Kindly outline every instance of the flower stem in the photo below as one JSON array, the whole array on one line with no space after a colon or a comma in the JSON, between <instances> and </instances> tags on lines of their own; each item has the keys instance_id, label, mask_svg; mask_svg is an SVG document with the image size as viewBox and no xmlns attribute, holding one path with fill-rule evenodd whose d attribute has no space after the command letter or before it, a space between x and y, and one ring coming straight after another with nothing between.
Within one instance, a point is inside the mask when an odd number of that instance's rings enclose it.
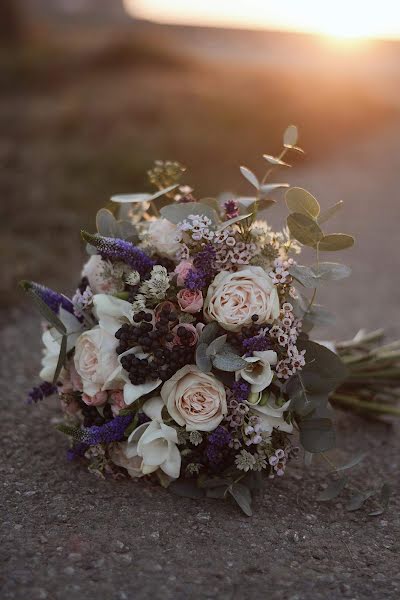
<instances>
[{"instance_id":1,"label":"flower stem","mask_svg":"<svg viewBox=\"0 0 400 600\"><path fill-rule=\"evenodd\" d=\"M362 400L354 396L349 396L335 393L330 396L330 400L340 405L352 408L359 409L363 411L389 415L400 416L400 408L384 404Z\"/></svg>"}]
</instances>

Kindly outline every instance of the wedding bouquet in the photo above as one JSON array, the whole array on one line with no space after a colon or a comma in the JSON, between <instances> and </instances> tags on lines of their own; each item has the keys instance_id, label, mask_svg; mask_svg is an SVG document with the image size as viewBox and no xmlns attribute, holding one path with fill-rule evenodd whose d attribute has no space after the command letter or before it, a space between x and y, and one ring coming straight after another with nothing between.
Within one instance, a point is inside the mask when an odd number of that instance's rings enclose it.
<instances>
[{"instance_id":1,"label":"wedding bouquet","mask_svg":"<svg viewBox=\"0 0 400 600\"><path fill-rule=\"evenodd\" d=\"M324 282L340 280L350 274L348 266L323 260L321 255L351 248L355 239L346 233L325 233L321 227L341 208L341 202L321 212L319 202L306 190L268 181L274 168L290 166L283 159L288 152L299 152L296 127L290 126L285 133L280 156L263 155L269 167L261 180L245 166L240 170L254 190L251 197L195 198L192 189L180 183L185 169L177 163L158 161L148 175L156 193L114 196L109 208L97 212L97 233L81 232L89 253L77 290L71 299L36 283L24 281L22 286L35 302L47 322L43 332L42 383L29 393L31 403L58 393L65 419L57 428L71 438L68 458L86 460L91 471L116 477L150 478L180 494L216 498L233 497L247 515L251 515L251 493L264 473L268 478L281 477L301 446L307 456L329 450L336 445L329 398L352 374L338 350L310 339L312 326L330 321L330 314L315 302L318 287ZM259 213L274 204L271 194L286 187L287 225L279 232L273 231ZM303 245L315 251L315 263L305 267L297 261ZM344 404L345 394L336 393L336 402ZM361 364L369 364L362 350ZM353 385L351 397L357 401Z\"/></svg>"}]
</instances>

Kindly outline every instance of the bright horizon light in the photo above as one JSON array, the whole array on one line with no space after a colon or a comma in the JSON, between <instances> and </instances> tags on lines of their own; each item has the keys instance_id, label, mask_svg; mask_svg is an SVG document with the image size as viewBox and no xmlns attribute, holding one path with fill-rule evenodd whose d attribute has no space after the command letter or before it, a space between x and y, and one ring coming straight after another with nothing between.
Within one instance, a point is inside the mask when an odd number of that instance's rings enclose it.
<instances>
[{"instance_id":1,"label":"bright horizon light","mask_svg":"<svg viewBox=\"0 0 400 600\"><path fill-rule=\"evenodd\" d=\"M330 2L321 0L286 0L281 3L267 0L124 0L127 10L134 16L165 23L262 29L273 29L314 33L328 36L338 39L387 38L396 39L400 38L400 0L335 0Z\"/></svg>"}]
</instances>

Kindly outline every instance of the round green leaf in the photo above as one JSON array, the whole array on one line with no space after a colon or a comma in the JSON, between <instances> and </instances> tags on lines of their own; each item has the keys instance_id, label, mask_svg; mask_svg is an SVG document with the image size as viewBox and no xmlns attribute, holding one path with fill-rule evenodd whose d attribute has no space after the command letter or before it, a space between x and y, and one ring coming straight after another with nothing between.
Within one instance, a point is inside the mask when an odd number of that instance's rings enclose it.
<instances>
[{"instance_id":1,"label":"round green leaf","mask_svg":"<svg viewBox=\"0 0 400 600\"><path fill-rule=\"evenodd\" d=\"M303 244L307 246L315 247L324 236L322 231L316 222L312 218L301 213L296 212L289 215L287 219L287 223L291 236Z\"/></svg>"},{"instance_id":2,"label":"round green leaf","mask_svg":"<svg viewBox=\"0 0 400 600\"><path fill-rule=\"evenodd\" d=\"M299 187L292 187L286 193L286 203L290 211L296 213L300 213L313 218L317 218L320 212L320 206L317 200L307 191Z\"/></svg>"},{"instance_id":3,"label":"round green leaf","mask_svg":"<svg viewBox=\"0 0 400 600\"><path fill-rule=\"evenodd\" d=\"M295 125L292 125L288 126L284 133L283 139L283 143L285 147L291 147L296 145L298 140L298 130L296 126Z\"/></svg>"},{"instance_id":4,"label":"round green leaf","mask_svg":"<svg viewBox=\"0 0 400 600\"><path fill-rule=\"evenodd\" d=\"M353 246L355 241L353 237L349 235L337 233L324 236L320 242L319 247L319 251L337 251L349 248Z\"/></svg>"}]
</instances>

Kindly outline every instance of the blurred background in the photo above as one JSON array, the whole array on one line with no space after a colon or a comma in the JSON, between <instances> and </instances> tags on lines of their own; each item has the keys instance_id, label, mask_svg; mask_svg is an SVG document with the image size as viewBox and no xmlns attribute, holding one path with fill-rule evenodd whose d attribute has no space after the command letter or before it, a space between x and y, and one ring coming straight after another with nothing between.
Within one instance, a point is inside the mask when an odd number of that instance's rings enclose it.
<instances>
[{"instance_id":1,"label":"blurred background","mask_svg":"<svg viewBox=\"0 0 400 600\"><path fill-rule=\"evenodd\" d=\"M323 300L342 312L336 332L338 336L354 333L360 324L372 329L382 325L398 328L398 225L400 216L398 190L400 122L400 9L397 0L382 0L378 3L356 1L287 0L284 4L260 0L169 0L1 0L0 9L0 168L2 268L0 306L20 302L16 282L22 278L38 280L66 292L73 290L83 260L79 229L94 230L95 210L107 204L110 194L148 190L146 171L155 159L180 160L188 169L186 180L200 197L226 191L250 193L237 168L242 163L259 173L263 167L262 153L279 153L283 129L292 122L300 128L300 143L307 155L293 157L293 169L276 174L279 179L308 188L325 207L343 198L347 205L330 230L356 234L357 246L341 259L355 269L351 279L324 292ZM267 214L273 224L280 224L285 213L283 202Z\"/></svg>"}]
</instances>

